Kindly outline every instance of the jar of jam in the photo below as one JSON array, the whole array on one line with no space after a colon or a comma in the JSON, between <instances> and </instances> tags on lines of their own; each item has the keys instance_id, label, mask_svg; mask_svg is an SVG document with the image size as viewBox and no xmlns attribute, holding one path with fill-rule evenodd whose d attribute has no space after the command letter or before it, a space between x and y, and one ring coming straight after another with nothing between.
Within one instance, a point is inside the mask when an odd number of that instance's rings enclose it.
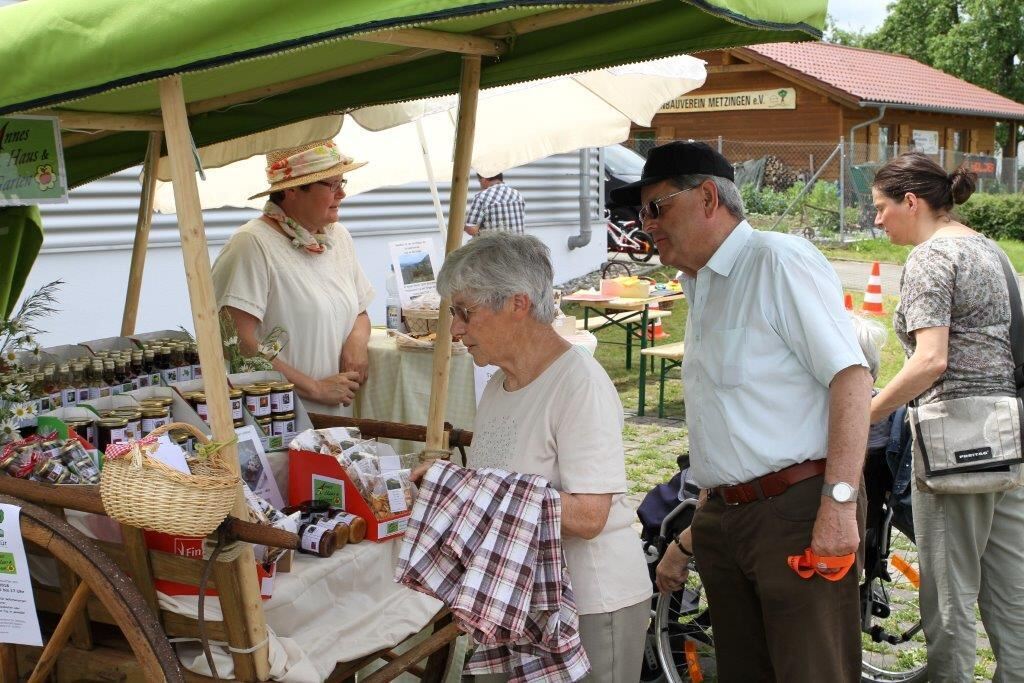
<instances>
[{"instance_id":1,"label":"jar of jam","mask_svg":"<svg viewBox=\"0 0 1024 683\"><path fill-rule=\"evenodd\" d=\"M68 441L61 450L60 455L61 459L72 473L79 477L81 483L90 484L98 484L100 480L100 472L92 458L81 446L77 441Z\"/></svg>"},{"instance_id":2,"label":"jar of jam","mask_svg":"<svg viewBox=\"0 0 1024 683\"><path fill-rule=\"evenodd\" d=\"M271 435L273 432L273 424L271 415L263 418L258 418L255 420L257 424L262 431L266 435Z\"/></svg>"},{"instance_id":3,"label":"jar of jam","mask_svg":"<svg viewBox=\"0 0 1024 683\"><path fill-rule=\"evenodd\" d=\"M101 452L105 451L107 446L114 443L120 443L126 441L126 431L128 420L122 417L103 417L97 423L97 447Z\"/></svg>"},{"instance_id":4,"label":"jar of jam","mask_svg":"<svg viewBox=\"0 0 1024 683\"><path fill-rule=\"evenodd\" d=\"M143 435L147 435L154 430L170 422L169 411L167 407L163 407L152 405L144 405L141 412L142 422L141 427Z\"/></svg>"},{"instance_id":5,"label":"jar of jam","mask_svg":"<svg viewBox=\"0 0 1024 683\"><path fill-rule=\"evenodd\" d=\"M196 391L198 392L192 392L192 402L195 409L200 418L204 422L209 422L208 408L206 396L204 392Z\"/></svg>"},{"instance_id":6,"label":"jar of jam","mask_svg":"<svg viewBox=\"0 0 1024 683\"><path fill-rule=\"evenodd\" d=\"M270 385L271 393L271 411L274 415L279 414L292 413L294 409L294 384L289 382L276 382Z\"/></svg>"},{"instance_id":7,"label":"jar of jam","mask_svg":"<svg viewBox=\"0 0 1024 683\"><path fill-rule=\"evenodd\" d=\"M158 406L168 408L174 403L173 398L166 396L156 396L141 400L142 404Z\"/></svg>"},{"instance_id":8,"label":"jar of jam","mask_svg":"<svg viewBox=\"0 0 1024 683\"><path fill-rule=\"evenodd\" d=\"M65 422L67 427L83 438L94 448L96 447L96 434L95 423L90 420L69 420Z\"/></svg>"},{"instance_id":9,"label":"jar of jam","mask_svg":"<svg viewBox=\"0 0 1024 683\"><path fill-rule=\"evenodd\" d=\"M80 479L75 475L61 462L59 458L43 458L38 461L34 470L34 477L40 481L53 484L74 484L81 483Z\"/></svg>"},{"instance_id":10,"label":"jar of jam","mask_svg":"<svg viewBox=\"0 0 1024 683\"><path fill-rule=\"evenodd\" d=\"M231 411L231 417L236 427L244 426L244 418L243 407L245 403L244 396L244 392L239 388L229 388L228 393Z\"/></svg>"},{"instance_id":11,"label":"jar of jam","mask_svg":"<svg viewBox=\"0 0 1024 683\"><path fill-rule=\"evenodd\" d=\"M190 432L186 430L180 430L176 429L169 432L168 435L172 443L177 445L182 448L186 455L192 455L194 452L194 441Z\"/></svg>"},{"instance_id":12,"label":"jar of jam","mask_svg":"<svg viewBox=\"0 0 1024 683\"><path fill-rule=\"evenodd\" d=\"M337 538L333 531L316 523L307 523L300 526L298 532L300 539L299 552L316 555L326 558L332 555L337 546Z\"/></svg>"},{"instance_id":13,"label":"jar of jam","mask_svg":"<svg viewBox=\"0 0 1024 683\"><path fill-rule=\"evenodd\" d=\"M131 408L123 408L112 411L111 417L124 417L128 422L126 429L126 438L130 440L140 439L143 436L141 422L142 413L139 409Z\"/></svg>"},{"instance_id":14,"label":"jar of jam","mask_svg":"<svg viewBox=\"0 0 1024 683\"><path fill-rule=\"evenodd\" d=\"M12 476L18 476L25 466L25 462L22 457L22 452L17 449L12 449L7 455L0 457L0 469L2 469Z\"/></svg>"},{"instance_id":15,"label":"jar of jam","mask_svg":"<svg viewBox=\"0 0 1024 683\"><path fill-rule=\"evenodd\" d=\"M247 410L257 419L271 416L271 405L270 398L271 390L269 386L250 385L243 388Z\"/></svg>"},{"instance_id":16,"label":"jar of jam","mask_svg":"<svg viewBox=\"0 0 1024 683\"><path fill-rule=\"evenodd\" d=\"M295 421L295 417L294 413L288 413L284 414L274 414L271 418L272 421L271 430L272 435L282 435L292 434L296 432Z\"/></svg>"},{"instance_id":17,"label":"jar of jam","mask_svg":"<svg viewBox=\"0 0 1024 683\"><path fill-rule=\"evenodd\" d=\"M186 391L181 393L182 398L194 408L195 406L195 398L196 394L200 394L204 392L198 391Z\"/></svg>"},{"instance_id":18,"label":"jar of jam","mask_svg":"<svg viewBox=\"0 0 1024 683\"><path fill-rule=\"evenodd\" d=\"M340 509L332 509L328 515L331 520L339 520L349 527L348 542L355 544L360 542L365 538L367 527L366 521L362 518Z\"/></svg>"}]
</instances>

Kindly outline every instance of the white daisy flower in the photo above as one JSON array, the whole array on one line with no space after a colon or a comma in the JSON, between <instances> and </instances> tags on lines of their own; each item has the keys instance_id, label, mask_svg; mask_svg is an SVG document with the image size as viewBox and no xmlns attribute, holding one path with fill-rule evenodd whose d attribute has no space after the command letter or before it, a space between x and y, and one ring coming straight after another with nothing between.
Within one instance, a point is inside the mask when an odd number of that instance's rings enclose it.
<instances>
[{"instance_id":1,"label":"white daisy flower","mask_svg":"<svg viewBox=\"0 0 1024 683\"><path fill-rule=\"evenodd\" d=\"M13 363L17 359L17 355L15 349L9 349L4 352L3 357L5 361Z\"/></svg>"},{"instance_id":2,"label":"white daisy flower","mask_svg":"<svg viewBox=\"0 0 1024 683\"><path fill-rule=\"evenodd\" d=\"M13 416L19 421L28 417L33 413L33 405L29 403L20 403L14 405L12 412Z\"/></svg>"},{"instance_id":3,"label":"white daisy flower","mask_svg":"<svg viewBox=\"0 0 1024 683\"><path fill-rule=\"evenodd\" d=\"M10 441L20 437L17 424L15 421L9 419L4 421L0 422L0 443Z\"/></svg>"},{"instance_id":4,"label":"white daisy flower","mask_svg":"<svg viewBox=\"0 0 1024 683\"><path fill-rule=\"evenodd\" d=\"M236 346L238 343L238 336L232 336L224 341L224 345L229 346Z\"/></svg>"}]
</instances>

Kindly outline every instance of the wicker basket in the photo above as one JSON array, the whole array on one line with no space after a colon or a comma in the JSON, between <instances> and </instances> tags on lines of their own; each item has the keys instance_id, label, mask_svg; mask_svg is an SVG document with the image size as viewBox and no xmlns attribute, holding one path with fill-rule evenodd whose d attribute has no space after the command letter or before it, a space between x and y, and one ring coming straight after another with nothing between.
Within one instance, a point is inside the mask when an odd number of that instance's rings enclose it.
<instances>
[{"instance_id":1,"label":"wicker basket","mask_svg":"<svg viewBox=\"0 0 1024 683\"><path fill-rule=\"evenodd\" d=\"M193 465L191 474L179 472L145 453L156 446L138 446L137 441L129 457L115 459L105 459L99 488L107 515L123 524L173 535L189 537L203 537L214 531L228 515L239 492L240 479L224 462L220 452L212 454L207 460ZM155 430L149 434L158 436L173 429L185 429L194 435L199 442L208 443L207 437L190 423L171 423Z\"/></svg>"},{"instance_id":2,"label":"wicker basket","mask_svg":"<svg viewBox=\"0 0 1024 683\"><path fill-rule=\"evenodd\" d=\"M424 309L414 309L402 308L406 326L410 335L417 336L423 336L437 331L439 312L438 310Z\"/></svg>"}]
</instances>

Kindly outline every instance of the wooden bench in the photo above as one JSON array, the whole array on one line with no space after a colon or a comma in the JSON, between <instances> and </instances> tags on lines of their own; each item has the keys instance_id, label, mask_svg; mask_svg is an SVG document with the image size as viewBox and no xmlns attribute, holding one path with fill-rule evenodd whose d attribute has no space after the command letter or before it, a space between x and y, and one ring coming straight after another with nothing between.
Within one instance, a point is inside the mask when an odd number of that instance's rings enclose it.
<instances>
[{"instance_id":1,"label":"wooden bench","mask_svg":"<svg viewBox=\"0 0 1024 683\"><path fill-rule=\"evenodd\" d=\"M684 353L684 342L680 341L655 347L646 348L641 350L642 354L653 359L660 359L661 363L659 379L659 391L658 414L659 418L664 417L664 391L666 375L671 370L681 366Z\"/></svg>"},{"instance_id":2,"label":"wooden bench","mask_svg":"<svg viewBox=\"0 0 1024 683\"><path fill-rule=\"evenodd\" d=\"M640 327L642 322L642 311L624 311L622 312L595 316L587 319L577 318L575 327L579 331L599 331L611 325L617 325L626 331L626 369L632 369L632 345L634 336L638 336L634 330ZM648 324L671 315L671 311L651 308L648 312Z\"/></svg>"}]
</instances>

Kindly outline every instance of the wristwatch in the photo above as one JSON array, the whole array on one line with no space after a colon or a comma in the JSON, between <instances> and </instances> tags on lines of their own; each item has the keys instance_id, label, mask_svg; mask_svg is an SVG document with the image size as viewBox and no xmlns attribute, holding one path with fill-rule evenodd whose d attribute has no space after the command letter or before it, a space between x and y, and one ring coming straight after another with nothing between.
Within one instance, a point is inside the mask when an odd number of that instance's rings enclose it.
<instances>
[{"instance_id":1,"label":"wristwatch","mask_svg":"<svg viewBox=\"0 0 1024 683\"><path fill-rule=\"evenodd\" d=\"M822 488L822 495L830 497L837 502L842 503L846 503L854 501L857 495L857 488L846 482L839 481L833 484L825 483Z\"/></svg>"}]
</instances>

